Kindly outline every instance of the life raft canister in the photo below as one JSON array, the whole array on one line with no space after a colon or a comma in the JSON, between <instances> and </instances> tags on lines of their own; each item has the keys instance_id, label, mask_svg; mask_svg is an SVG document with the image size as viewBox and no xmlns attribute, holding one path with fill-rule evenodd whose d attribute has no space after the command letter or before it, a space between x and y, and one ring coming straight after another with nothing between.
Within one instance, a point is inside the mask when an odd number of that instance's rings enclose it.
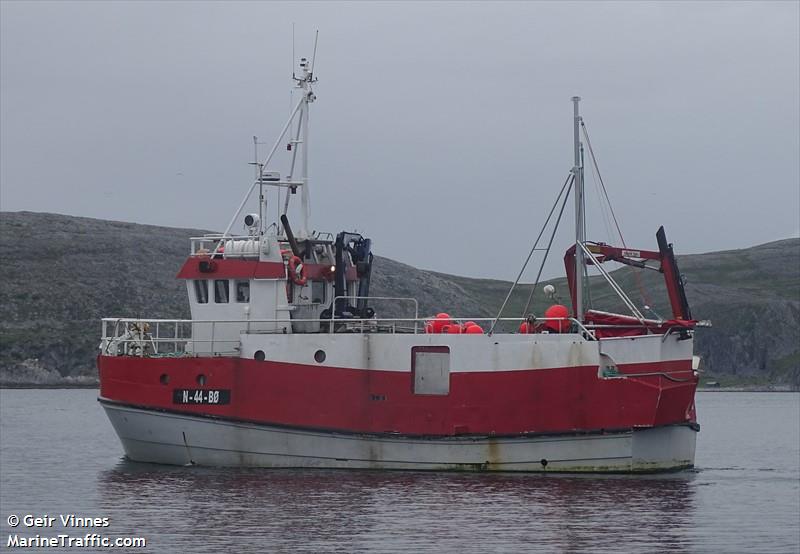
<instances>
[{"instance_id":1,"label":"life raft canister","mask_svg":"<svg viewBox=\"0 0 800 554\"><path fill-rule=\"evenodd\" d=\"M306 269L301 259L297 256L293 256L289 259L288 268L289 276L293 283L299 286L304 286L307 281Z\"/></svg>"}]
</instances>

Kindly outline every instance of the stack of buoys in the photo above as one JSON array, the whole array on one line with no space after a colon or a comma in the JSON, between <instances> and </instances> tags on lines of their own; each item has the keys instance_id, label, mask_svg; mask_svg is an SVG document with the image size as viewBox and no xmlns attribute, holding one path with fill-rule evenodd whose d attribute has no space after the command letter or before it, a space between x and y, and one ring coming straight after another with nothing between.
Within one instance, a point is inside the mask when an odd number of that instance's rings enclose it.
<instances>
[{"instance_id":1,"label":"stack of buoys","mask_svg":"<svg viewBox=\"0 0 800 554\"><path fill-rule=\"evenodd\" d=\"M424 331L428 334L483 334L483 329L473 321L468 321L464 324L460 324L455 321L446 313L442 312L437 314L433 319L426 322Z\"/></svg>"},{"instance_id":2,"label":"stack of buoys","mask_svg":"<svg viewBox=\"0 0 800 554\"><path fill-rule=\"evenodd\" d=\"M445 327L450 326L451 322L449 314L443 312L436 315L433 320L427 322L425 327L426 333L433 334L439 334L445 332Z\"/></svg>"},{"instance_id":3,"label":"stack of buoys","mask_svg":"<svg viewBox=\"0 0 800 554\"><path fill-rule=\"evenodd\" d=\"M552 332L561 333L566 332L570 329L569 311L567 307L563 305L557 304L549 307L545 312L545 317L548 320L543 323L546 329Z\"/></svg>"},{"instance_id":4,"label":"stack of buoys","mask_svg":"<svg viewBox=\"0 0 800 554\"><path fill-rule=\"evenodd\" d=\"M483 334L483 330L482 327L472 322L469 322L473 324L467 326L464 332L467 334Z\"/></svg>"}]
</instances>

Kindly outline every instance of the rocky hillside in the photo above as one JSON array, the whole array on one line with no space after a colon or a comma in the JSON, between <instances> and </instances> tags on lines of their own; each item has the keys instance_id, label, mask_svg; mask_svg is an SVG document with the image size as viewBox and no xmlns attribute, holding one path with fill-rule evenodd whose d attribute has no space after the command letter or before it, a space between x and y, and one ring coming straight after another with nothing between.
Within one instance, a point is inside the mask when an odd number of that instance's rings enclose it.
<instances>
[{"instance_id":1,"label":"rocky hillside","mask_svg":"<svg viewBox=\"0 0 800 554\"><path fill-rule=\"evenodd\" d=\"M183 284L174 278L188 251L188 237L204 233L198 230L169 228L31 212L0 212L0 258L2 262L2 284L0 298L0 383L90 383L96 380L94 362L102 317L131 316L174 318L189 317ZM679 257L679 264L688 281L687 292L695 317L712 320L715 327L698 332L698 349L710 377L732 383L750 382L800 385L800 239L788 239L747 249ZM494 316L510 286L507 282L453 276L422 270L378 256L371 293L375 296L417 297L423 315L446 310L453 315ZM638 275L626 268L615 274L633 298L667 314L659 274ZM522 285L515 294L503 315L518 317L531 288ZM593 288L592 299L598 307L614 308L615 301L599 282ZM547 303L538 293L533 304L533 312L541 314ZM558 291L566 292L563 280L555 280Z\"/></svg>"}]
</instances>

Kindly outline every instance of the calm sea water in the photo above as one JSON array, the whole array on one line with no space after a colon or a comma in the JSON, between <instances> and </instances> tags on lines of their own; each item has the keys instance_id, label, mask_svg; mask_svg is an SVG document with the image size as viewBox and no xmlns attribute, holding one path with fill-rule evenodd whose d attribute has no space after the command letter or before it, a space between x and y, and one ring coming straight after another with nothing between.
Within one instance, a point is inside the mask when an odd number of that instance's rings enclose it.
<instances>
[{"instance_id":1,"label":"calm sea water","mask_svg":"<svg viewBox=\"0 0 800 554\"><path fill-rule=\"evenodd\" d=\"M697 402L701 426L695 471L659 476L580 476L297 470L243 470L165 467L124 461L118 440L91 390L1 390L0 395L0 509L2 550L6 549L9 534L52 536L65 532L59 522L49 529L9 528L8 515L74 514L109 518L109 526L98 532L109 537L139 536L147 538L146 552L516 552L539 551L634 552L657 551L714 552L800 552L800 393L700 393ZM66 533L76 536L99 530L75 529Z\"/></svg>"}]
</instances>

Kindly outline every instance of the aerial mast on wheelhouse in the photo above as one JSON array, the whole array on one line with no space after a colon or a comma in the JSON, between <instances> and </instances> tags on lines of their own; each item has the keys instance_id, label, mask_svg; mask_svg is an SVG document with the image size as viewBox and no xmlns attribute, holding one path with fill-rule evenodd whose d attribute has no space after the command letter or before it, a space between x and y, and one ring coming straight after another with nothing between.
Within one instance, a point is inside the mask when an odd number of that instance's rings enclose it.
<instances>
[{"instance_id":1,"label":"aerial mast on wheelhouse","mask_svg":"<svg viewBox=\"0 0 800 554\"><path fill-rule=\"evenodd\" d=\"M581 117L579 113L579 103L581 99L578 95L571 98L574 106L574 164L572 170L574 177L575 209L575 310L574 317L580 321L584 318L583 298L585 267L583 245L585 241L585 209L583 177L582 146L580 140L580 129Z\"/></svg>"},{"instance_id":2,"label":"aerial mast on wheelhouse","mask_svg":"<svg viewBox=\"0 0 800 554\"><path fill-rule=\"evenodd\" d=\"M310 225L310 207L308 150L309 140L309 105L317 99L312 87L316 80L313 75L314 60L316 51L316 40L312 60L302 57L299 62L300 72L292 77L296 83L295 87L301 91L301 97L292 110L289 117L263 162L255 161L257 176L254 182L248 190L223 233L223 237L229 237L231 230L257 186L260 190L259 201L259 215L266 213L264 204L266 200L262 188L267 185L286 189L285 201L281 210L279 193L277 204L281 214L285 216L288 209L290 196L300 188L300 222L296 232L297 238L306 239L311 236ZM289 173L282 179L278 172L266 171L279 147L283 143L289 129L293 128L288 143L288 149L292 151ZM296 176L294 171L297 165L297 146L303 148L300 163L302 176ZM263 234L265 222L259 221L257 225L259 235ZM254 137L257 158L257 137Z\"/></svg>"}]
</instances>

